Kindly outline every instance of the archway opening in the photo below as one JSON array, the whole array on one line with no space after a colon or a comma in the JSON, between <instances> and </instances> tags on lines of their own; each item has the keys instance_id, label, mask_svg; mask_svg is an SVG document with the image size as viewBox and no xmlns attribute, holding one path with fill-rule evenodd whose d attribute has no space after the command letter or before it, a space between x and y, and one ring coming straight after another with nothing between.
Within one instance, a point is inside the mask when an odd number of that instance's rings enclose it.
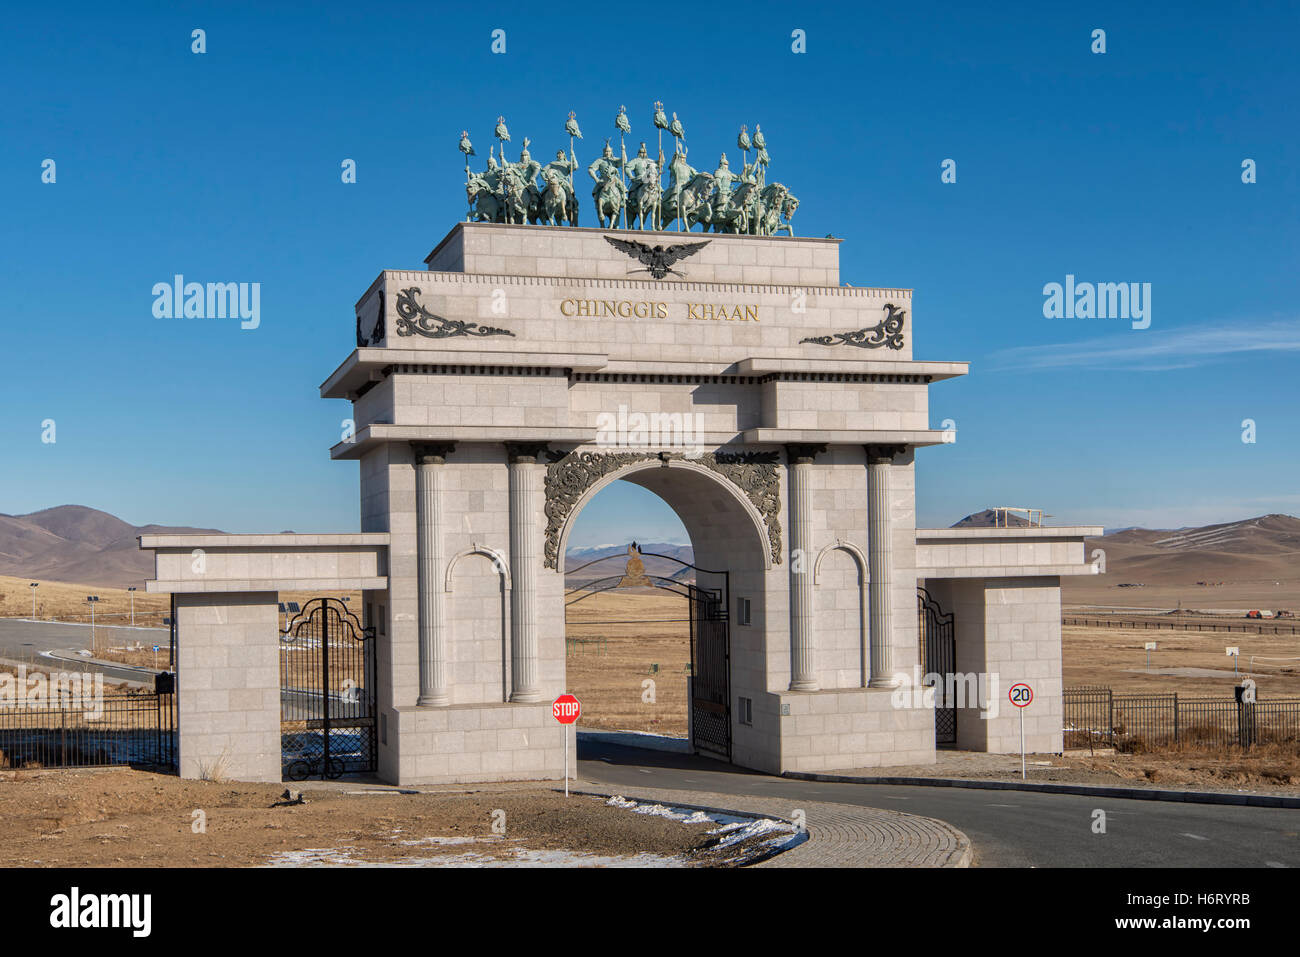
<instances>
[{"instance_id":1,"label":"archway opening","mask_svg":"<svg viewBox=\"0 0 1300 957\"><path fill-rule=\"evenodd\" d=\"M592 485L578 502L559 543L565 558L566 686L583 701L582 729L642 732L676 738L683 749L731 759L737 707L735 676L739 672L746 696L761 690L765 674L763 641L765 578L779 532L768 528L750 493L711 463L657 459L632 465ZM734 654L733 615L744 607L738 658Z\"/></svg>"},{"instance_id":2,"label":"archway opening","mask_svg":"<svg viewBox=\"0 0 1300 957\"><path fill-rule=\"evenodd\" d=\"M657 494L622 479L609 484L584 506L569 535L565 556L565 630L567 689L583 702L583 730L628 731L668 736L686 742L689 730L688 687L691 665L690 626L690 588L695 585L694 548L685 526L669 504Z\"/></svg>"}]
</instances>

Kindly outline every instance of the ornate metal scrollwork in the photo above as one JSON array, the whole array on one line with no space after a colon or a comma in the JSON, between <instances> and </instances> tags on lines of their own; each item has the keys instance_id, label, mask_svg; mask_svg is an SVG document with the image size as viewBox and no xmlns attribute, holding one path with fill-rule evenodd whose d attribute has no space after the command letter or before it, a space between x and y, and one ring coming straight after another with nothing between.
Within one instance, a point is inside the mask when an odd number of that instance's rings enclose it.
<instances>
[{"instance_id":1,"label":"ornate metal scrollwork","mask_svg":"<svg viewBox=\"0 0 1300 957\"><path fill-rule=\"evenodd\" d=\"M898 309L891 303L886 303L887 317L875 326L846 333L835 333L823 336L800 339L800 344L809 343L829 346L842 345L849 345L861 348L878 348L883 346L900 351L904 346L903 329L907 310Z\"/></svg>"},{"instance_id":2,"label":"ornate metal scrollwork","mask_svg":"<svg viewBox=\"0 0 1300 957\"><path fill-rule=\"evenodd\" d=\"M632 464L654 460L667 461L675 459L692 462L710 469L725 478L743 492L763 518L767 531L771 559L776 565L781 562L780 496L777 452L706 453L696 456L678 452L647 451L643 452L567 452L550 450L545 484L547 528L545 538L545 567L559 569L559 539L565 523L582 495L604 476Z\"/></svg>"},{"instance_id":3,"label":"ornate metal scrollwork","mask_svg":"<svg viewBox=\"0 0 1300 957\"><path fill-rule=\"evenodd\" d=\"M431 313L417 300L420 291L417 286L399 291L395 305L398 315L396 330L398 336L418 335L436 339L460 336L515 336L509 330L444 318Z\"/></svg>"}]
</instances>

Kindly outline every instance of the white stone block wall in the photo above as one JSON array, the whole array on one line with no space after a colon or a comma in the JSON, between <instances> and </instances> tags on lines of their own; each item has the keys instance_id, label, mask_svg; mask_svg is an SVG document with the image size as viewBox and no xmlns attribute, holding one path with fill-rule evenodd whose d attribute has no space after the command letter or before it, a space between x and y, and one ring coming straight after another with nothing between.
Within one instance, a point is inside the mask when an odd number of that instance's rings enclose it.
<instances>
[{"instance_id":1,"label":"white stone block wall","mask_svg":"<svg viewBox=\"0 0 1300 957\"><path fill-rule=\"evenodd\" d=\"M221 777L231 780L280 782L281 778L280 689L277 596L276 592L230 594L177 594L176 603L178 634L176 667L180 774L182 778Z\"/></svg>"},{"instance_id":2,"label":"white stone block wall","mask_svg":"<svg viewBox=\"0 0 1300 957\"><path fill-rule=\"evenodd\" d=\"M1007 698L1009 687L1022 681L1030 685L1035 695L1025 714L1026 747L1030 752L1057 753L1062 750L1063 703L1059 577L1032 577L999 579L927 579L922 583L944 610L954 615L957 671L965 674L980 673L996 676L996 716L982 717L979 707L959 709L957 717L958 748L1016 754L1020 749L1020 715Z\"/></svg>"},{"instance_id":3,"label":"white stone block wall","mask_svg":"<svg viewBox=\"0 0 1300 957\"><path fill-rule=\"evenodd\" d=\"M780 716L780 771L812 771L878 767L903 764L929 764L935 762L934 717L932 710L913 707L895 692L883 688L778 694L779 708L787 708L789 713Z\"/></svg>"}]
</instances>

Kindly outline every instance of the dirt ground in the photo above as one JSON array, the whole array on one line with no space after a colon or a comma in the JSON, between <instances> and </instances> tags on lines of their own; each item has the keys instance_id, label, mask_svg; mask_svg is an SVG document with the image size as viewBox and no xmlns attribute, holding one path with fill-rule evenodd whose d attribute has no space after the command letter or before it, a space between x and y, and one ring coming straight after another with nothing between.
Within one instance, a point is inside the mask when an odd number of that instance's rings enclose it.
<instances>
[{"instance_id":1,"label":"dirt ground","mask_svg":"<svg viewBox=\"0 0 1300 957\"><path fill-rule=\"evenodd\" d=\"M707 833L716 823L690 824L607 806L602 798L563 794L543 785L506 785L466 792L404 793L357 783L333 783L303 791L305 804L279 806L285 785L193 781L131 769L0 772L0 866L190 866L213 867L316 863L349 864L419 864L469 854L500 860L517 860L523 855L557 851L620 858L654 855L637 859L654 865L662 857L677 858L677 866L707 866L736 857L735 848L720 853ZM494 821L504 821L504 834L494 833ZM206 832L195 831L202 811ZM586 858L574 863L610 863Z\"/></svg>"}]
</instances>

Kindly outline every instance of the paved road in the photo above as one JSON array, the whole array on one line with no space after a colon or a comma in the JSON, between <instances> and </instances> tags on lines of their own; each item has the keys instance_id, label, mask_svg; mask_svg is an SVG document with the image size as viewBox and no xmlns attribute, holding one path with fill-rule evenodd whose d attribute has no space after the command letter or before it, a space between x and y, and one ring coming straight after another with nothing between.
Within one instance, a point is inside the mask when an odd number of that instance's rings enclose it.
<instances>
[{"instance_id":1,"label":"paved road","mask_svg":"<svg viewBox=\"0 0 1300 957\"><path fill-rule=\"evenodd\" d=\"M974 846L976 866L1045 867L1300 867L1300 810L1178 803L1022 792L796 781L737 769L705 758L580 741L578 775L583 780L619 787L655 787L749 795L788 800L793 810L803 801L820 801L898 810L938 818L964 831ZM1106 812L1106 834L1092 833L1095 808Z\"/></svg>"},{"instance_id":2,"label":"paved road","mask_svg":"<svg viewBox=\"0 0 1300 957\"><path fill-rule=\"evenodd\" d=\"M74 651L90 648L91 639L90 625L10 619L0 619L0 658L22 661L47 651ZM139 641L150 647L155 643L166 646L168 642L168 631L164 629L95 625L96 641L101 647L107 642L115 645ZM108 667L101 669L107 678L115 680L140 680L140 672ZM54 659L44 659L43 664L56 670L66 666ZM166 651L159 654L160 665L166 666Z\"/></svg>"}]
</instances>

